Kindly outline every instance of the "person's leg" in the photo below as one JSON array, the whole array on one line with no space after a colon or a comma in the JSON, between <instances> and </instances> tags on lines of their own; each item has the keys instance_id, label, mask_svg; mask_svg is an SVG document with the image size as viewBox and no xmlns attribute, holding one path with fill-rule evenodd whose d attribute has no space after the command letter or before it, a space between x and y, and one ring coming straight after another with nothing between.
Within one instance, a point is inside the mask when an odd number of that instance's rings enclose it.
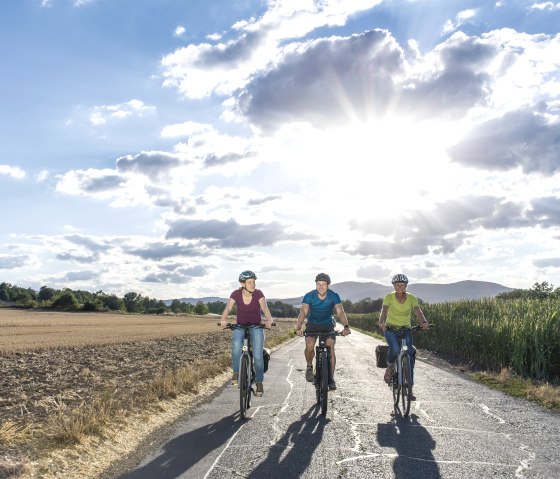
<instances>
[{"instance_id":1,"label":"person's leg","mask_svg":"<svg viewBox=\"0 0 560 479\"><path fill-rule=\"evenodd\" d=\"M259 327L251 327L250 329L253 354L253 359L255 370L255 379L256 383L262 383L264 378L264 363L263 356L264 334L264 330Z\"/></svg>"},{"instance_id":2,"label":"person's leg","mask_svg":"<svg viewBox=\"0 0 560 479\"><path fill-rule=\"evenodd\" d=\"M236 328L232 330L232 367L234 375L238 375L239 369L239 365L244 336L244 332L242 328ZM235 376L232 380L236 380Z\"/></svg>"},{"instance_id":3,"label":"person's leg","mask_svg":"<svg viewBox=\"0 0 560 479\"><path fill-rule=\"evenodd\" d=\"M305 349L304 354L306 361L307 366L306 371L306 380L312 383L314 379L313 370L313 361L315 353L314 352L315 343L317 338L316 336L305 336Z\"/></svg>"},{"instance_id":4,"label":"person's leg","mask_svg":"<svg viewBox=\"0 0 560 479\"><path fill-rule=\"evenodd\" d=\"M385 336L389 349L387 360L387 368L384 377L385 382L390 382L391 377L393 373L394 365L400 351L400 345L399 341L395 332L391 331L385 331Z\"/></svg>"}]
</instances>

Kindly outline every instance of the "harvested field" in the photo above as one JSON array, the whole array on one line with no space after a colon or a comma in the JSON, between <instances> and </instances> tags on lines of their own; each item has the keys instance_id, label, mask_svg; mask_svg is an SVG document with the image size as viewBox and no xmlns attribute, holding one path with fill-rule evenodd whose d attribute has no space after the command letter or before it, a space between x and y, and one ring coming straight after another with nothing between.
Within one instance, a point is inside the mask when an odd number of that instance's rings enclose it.
<instances>
[{"instance_id":1,"label":"harvested field","mask_svg":"<svg viewBox=\"0 0 560 479\"><path fill-rule=\"evenodd\" d=\"M31 463L37 477L48 477L48 471L41 467L43 458L61 445L80 441L79 436L73 438L68 431L78 412L95 411L100 403L111 411L102 410L109 420L126 420L127 413L153 408L162 399L171 398L186 391L196 392L199 380L219 373L228 367L230 362L231 335L229 331L220 331L216 318L150 317L95 314L32 313L19 311L0 315L0 340L4 351L0 357L0 468L11 462L25 471ZM277 326L266 334L270 341L293 327L293 320L277 322ZM47 328L51 334L39 333L35 328ZM14 330L19 329L21 339L15 340ZM102 429L84 433L103 434ZM38 339L26 343L24 337ZM28 458L18 465L18 458Z\"/></svg>"},{"instance_id":2,"label":"harvested field","mask_svg":"<svg viewBox=\"0 0 560 479\"><path fill-rule=\"evenodd\" d=\"M182 315L138 315L99 313L69 313L7 309L0 309L0 352L38 350L69 346L119 343L168 337L180 335L218 331L216 323L220 318Z\"/></svg>"}]
</instances>

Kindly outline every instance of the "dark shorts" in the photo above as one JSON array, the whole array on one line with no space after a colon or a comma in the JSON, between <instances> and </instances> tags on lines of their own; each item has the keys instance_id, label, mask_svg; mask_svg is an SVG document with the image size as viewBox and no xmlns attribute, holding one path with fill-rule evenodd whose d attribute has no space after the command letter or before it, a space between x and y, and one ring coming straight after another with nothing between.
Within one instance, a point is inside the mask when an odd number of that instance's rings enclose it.
<instances>
[{"instance_id":1,"label":"dark shorts","mask_svg":"<svg viewBox=\"0 0 560 479\"><path fill-rule=\"evenodd\" d=\"M307 323L306 326L305 331L307 334L312 333L335 333L335 326L333 323L327 324L321 324ZM328 336L336 342L336 333Z\"/></svg>"}]
</instances>

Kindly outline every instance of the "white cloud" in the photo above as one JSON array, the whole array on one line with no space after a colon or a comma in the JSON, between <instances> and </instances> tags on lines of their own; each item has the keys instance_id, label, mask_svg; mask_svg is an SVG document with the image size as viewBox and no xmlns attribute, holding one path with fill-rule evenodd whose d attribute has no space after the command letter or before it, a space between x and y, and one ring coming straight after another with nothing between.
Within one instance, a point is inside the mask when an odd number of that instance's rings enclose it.
<instances>
[{"instance_id":1,"label":"white cloud","mask_svg":"<svg viewBox=\"0 0 560 479\"><path fill-rule=\"evenodd\" d=\"M26 174L25 171L18 167L5 164L0 164L0 175L6 175L11 177L15 179L21 179L25 178Z\"/></svg>"},{"instance_id":2,"label":"white cloud","mask_svg":"<svg viewBox=\"0 0 560 479\"><path fill-rule=\"evenodd\" d=\"M529 9L536 10L544 11L545 10L560 10L560 2L556 2L548 1L549 2L545 2L535 3L530 6Z\"/></svg>"},{"instance_id":3,"label":"white cloud","mask_svg":"<svg viewBox=\"0 0 560 479\"><path fill-rule=\"evenodd\" d=\"M91 124L95 126L104 125L111 121L119 121L133 117L142 117L148 114L154 114L156 111L156 107L144 104L141 100L133 99L124 103L113 105L109 105L93 106L89 115L89 120Z\"/></svg>"},{"instance_id":4,"label":"white cloud","mask_svg":"<svg viewBox=\"0 0 560 479\"><path fill-rule=\"evenodd\" d=\"M174 36L178 37L183 36L186 31L186 29L182 26L177 26L174 31Z\"/></svg>"}]
</instances>

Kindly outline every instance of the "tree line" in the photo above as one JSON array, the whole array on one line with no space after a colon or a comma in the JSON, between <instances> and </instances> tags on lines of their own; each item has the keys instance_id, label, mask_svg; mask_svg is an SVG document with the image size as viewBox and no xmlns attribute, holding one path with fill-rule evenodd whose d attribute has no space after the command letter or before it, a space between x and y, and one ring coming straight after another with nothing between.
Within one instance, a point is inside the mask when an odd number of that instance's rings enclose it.
<instances>
[{"instance_id":1,"label":"tree line","mask_svg":"<svg viewBox=\"0 0 560 479\"><path fill-rule=\"evenodd\" d=\"M221 314L227 304L222 301L217 301L205 303L200 300L194 305L174 298L168 306L163 300L159 300L145 296L136 292L128 292L122 297L100 291L94 293L81 290L73 290L69 288L55 289L44 285L37 291L31 288L24 288L4 282L0 284L0 301L7 305L31 309L49 309L63 311L110 312L121 312L145 314L164 314L168 313L204 315L210 313ZM267 301L268 307L274 317L295 317L298 313L298 309L291 305L277 301ZM235 305L231 314L236 313Z\"/></svg>"},{"instance_id":2,"label":"tree line","mask_svg":"<svg viewBox=\"0 0 560 479\"><path fill-rule=\"evenodd\" d=\"M4 282L0 284L0 302L17 307L49 309L66 311L113 312L122 312L148 314L163 314L167 313L204 315L210 313L221 314L225 307L226 303L222 301L204 303L200 301L195 304L182 302L178 299L173 299L169 305L162 300L147 297L135 292L128 292L122 297L100 291L94 293L81 290L73 290L69 288L55 289L44 285L37 291L31 288L24 288ZM535 282L531 289L515 289L511 291L498 294L495 298L503 300L526 299L560 299L560 288L556 288L545 280L541 283ZM382 298L374 299L366 298L353 303L349 300L342 300L343 307L347 313L360 314L379 312L383 302ZM273 317L282 318L290 318L297 317L299 311L297 307L277 300L266 302ZM236 314L235 305L232 314Z\"/></svg>"}]
</instances>

